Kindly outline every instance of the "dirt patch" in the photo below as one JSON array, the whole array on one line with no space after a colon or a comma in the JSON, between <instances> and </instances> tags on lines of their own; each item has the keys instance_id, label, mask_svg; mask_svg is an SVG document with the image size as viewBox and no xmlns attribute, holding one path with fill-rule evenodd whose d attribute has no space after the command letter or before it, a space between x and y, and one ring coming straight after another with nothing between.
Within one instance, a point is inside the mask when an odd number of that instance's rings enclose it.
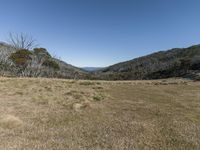
<instances>
[{"instance_id":1,"label":"dirt patch","mask_svg":"<svg viewBox=\"0 0 200 150\"><path fill-rule=\"evenodd\" d=\"M81 103L74 103L73 106L73 110L77 112L80 112L82 110L87 108L87 109L91 108L91 103L89 101L85 101Z\"/></svg>"},{"instance_id":2,"label":"dirt patch","mask_svg":"<svg viewBox=\"0 0 200 150\"><path fill-rule=\"evenodd\" d=\"M4 128L11 129L19 127L23 125L23 121L17 117L12 115L4 115L0 116L0 127Z\"/></svg>"}]
</instances>

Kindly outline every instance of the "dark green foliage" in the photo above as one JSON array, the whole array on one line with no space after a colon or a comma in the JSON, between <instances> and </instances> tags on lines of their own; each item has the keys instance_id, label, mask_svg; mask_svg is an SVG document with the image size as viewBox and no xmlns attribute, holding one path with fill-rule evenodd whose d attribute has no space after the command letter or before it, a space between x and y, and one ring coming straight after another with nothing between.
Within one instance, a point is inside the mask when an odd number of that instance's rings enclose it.
<instances>
[{"instance_id":1,"label":"dark green foliage","mask_svg":"<svg viewBox=\"0 0 200 150\"><path fill-rule=\"evenodd\" d=\"M50 57L51 57L51 56L48 51L44 48L37 48L33 49L34 54L39 55L44 55Z\"/></svg>"},{"instance_id":2,"label":"dark green foliage","mask_svg":"<svg viewBox=\"0 0 200 150\"><path fill-rule=\"evenodd\" d=\"M78 83L81 85L87 86L91 85L95 85L95 83L93 82L87 81L82 82Z\"/></svg>"},{"instance_id":3,"label":"dark green foliage","mask_svg":"<svg viewBox=\"0 0 200 150\"><path fill-rule=\"evenodd\" d=\"M55 69L59 70L60 68L58 64L58 63L51 59L47 59L43 62L43 66L49 67Z\"/></svg>"},{"instance_id":4,"label":"dark green foliage","mask_svg":"<svg viewBox=\"0 0 200 150\"><path fill-rule=\"evenodd\" d=\"M94 101L100 101L104 99L103 95L94 95L93 98Z\"/></svg>"},{"instance_id":5,"label":"dark green foliage","mask_svg":"<svg viewBox=\"0 0 200 150\"><path fill-rule=\"evenodd\" d=\"M26 64L30 59L31 61L31 57L32 53L28 50L24 49L20 49L22 50L19 50L11 54L10 59L18 66L22 66L26 65Z\"/></svg>"},{"instance_id":6,"label":"dark green foliage","mask_svg":"<svg viewBox=\"0 0 200 150\"><path fill-rule=\"evenodd\" d=\"M200 70L200 56L196 56L198 57L194 57L192 60L191 65L191 69L194 70Z\"/></svg>"}]
</instances>

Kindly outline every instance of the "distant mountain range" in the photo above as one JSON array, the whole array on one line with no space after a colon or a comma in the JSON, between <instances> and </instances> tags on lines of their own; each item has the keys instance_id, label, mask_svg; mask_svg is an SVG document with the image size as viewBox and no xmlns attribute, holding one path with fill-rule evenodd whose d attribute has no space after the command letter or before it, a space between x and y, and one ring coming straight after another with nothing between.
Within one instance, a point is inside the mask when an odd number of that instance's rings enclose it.
<instances>
[{"instance_id":1,"label":"distant mountain range","mask_svg":"<svg viewBox=\"0 0 200 150\"><path fill-rule=\"evenodd\" d=\"M82 69L89 72L93 72L98 71L104 68L102 67L82 67Z\"/></svg>"},{"instance_id":2,"label":"distant mountain range","mask_svg":"<svg viewBox=\"0 0 200 150\"><path fill-rule=\"evenodd\" d=\"M165 51L158 52L145 56L141 57L128 61L119 63L105 68L93 67L86 67L80 68L73 66L51 56L46 49L42 48L36 48L32 50L16 49L6 43L0 42L0 76L16 76L39 77L51 77L56 78L79 79L87 79L110 80L136 80L157 79L173 77L184 77L192 79L200 80L200 45L192 46L188 48L177 48Z\"/></svg>"}]
</instances>

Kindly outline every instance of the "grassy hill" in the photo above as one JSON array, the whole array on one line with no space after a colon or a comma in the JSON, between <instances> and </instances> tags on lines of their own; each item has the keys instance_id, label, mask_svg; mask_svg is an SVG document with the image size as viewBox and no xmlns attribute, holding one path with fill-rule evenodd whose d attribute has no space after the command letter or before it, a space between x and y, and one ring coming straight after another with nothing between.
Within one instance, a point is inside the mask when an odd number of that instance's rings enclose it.
<instances>
[{"instance_id":1,"label":"grassy hill","mask_svg":"<svg viewBox=\"0 0 200 150\"><path fill-rule=\"evenodd\" d=\"M96 72L96 78L99 78L109 80L125 80L146 79L156 79L174 77L187 77L200 79L198 75L196 74L200 72L200 45L196 45L188 48L183 48L181 49L179 48L166 51L162 51L158 52L142 57L138 58L128 61L116 64L106 68L98 72Z\"/></svg>"},{"instance_id":2,"label":"grassy hill","mask_svg":"<svg viewBox=\"0 0 200 150\"><path fill-rule=\"evenodd\" d=\"M37 150L46 149L51 150L55 149L64 150L68 149L73 150L116 149L114 150L129 149L172 149L199 150L200 144L200 83L179 79L175 79L143 81L117 81L113 82L99 81L81 81L56 79L14 78L0 78L0 149L5 150L22 149Z\"/></svg>"}]
</instances>

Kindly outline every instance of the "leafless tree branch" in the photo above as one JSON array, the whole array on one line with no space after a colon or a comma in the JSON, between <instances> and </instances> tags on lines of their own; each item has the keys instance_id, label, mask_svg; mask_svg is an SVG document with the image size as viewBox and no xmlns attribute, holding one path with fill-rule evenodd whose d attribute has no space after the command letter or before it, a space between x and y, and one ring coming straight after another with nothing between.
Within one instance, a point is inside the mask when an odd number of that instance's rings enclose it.
<instances>
[{"instance_id":1,"label":"leafless tree branch","mask_svg":"<svg viewBox=\"0 0 200 150\"><path fill-rule=\"evenodd\" d=\"M32 36L25 33L19 33L21 34L13 33L9 33L8 43L14 47L14 48L19 49L25 49L30 50L38 46L36 43L36 41Z\"/></svg>"}]
</instances>

